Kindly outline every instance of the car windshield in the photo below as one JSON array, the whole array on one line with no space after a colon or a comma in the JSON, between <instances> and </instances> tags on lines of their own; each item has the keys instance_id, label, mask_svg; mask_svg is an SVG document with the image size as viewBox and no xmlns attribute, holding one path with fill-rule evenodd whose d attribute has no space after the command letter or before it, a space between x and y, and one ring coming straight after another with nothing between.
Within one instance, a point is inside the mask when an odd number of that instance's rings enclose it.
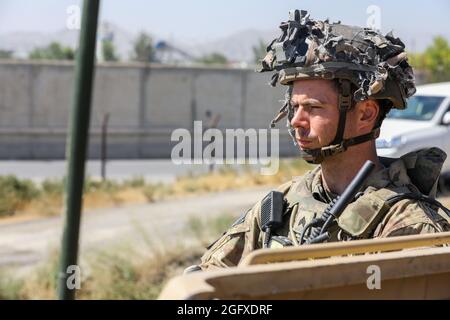
<instances>
[{"instance_id":1,"label":"car windshield","mask_svg":"<svg viewBox=\"0 0 450 320\"><path fill-rule=\"evenodd\" d=\"M417 95L410 97L407 101L407 108L404 110L393 109L388 113L387 118L398 119L403 119L425 121L430 120L434 115L444 98L440 96L423 96Z\"/></svg>"}]
</instances>

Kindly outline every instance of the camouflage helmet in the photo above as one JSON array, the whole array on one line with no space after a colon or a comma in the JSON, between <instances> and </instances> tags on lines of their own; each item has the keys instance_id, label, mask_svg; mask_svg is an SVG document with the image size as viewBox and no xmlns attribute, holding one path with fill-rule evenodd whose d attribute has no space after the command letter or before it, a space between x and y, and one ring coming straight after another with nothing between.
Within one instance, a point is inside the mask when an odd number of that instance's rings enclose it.
<instances>
[{"instance_id":1,"label":"camouflage helmet","mask_svg":"<svg viewBox=\"0 0 450 320\"><path fill-rule=\"evenodd\" d=\"M369 28L363 28L322 21L312 20L307 11L293 10L289 14L289 21L281 23L280 28L282 32L280 36L272 41L267 48L267 53L257 69L258 72L274 71L270 85L275 86L278 82L284 85L288 85L285 102L279 113L272 122L272 126L281 119L287 115L290 132L294 138L295 132L290 123L293 113L290 103L293 81L307 79L328 79L337 81L339 89L339 106L340 116L336 137L330 145L315 150L300 150L307 162L319 163L326 157L345 151L348 146L358 144L379 137L379 125L369 134L345 140L343 138L346 114L354 102L370 99L375 99L382 102L384 111L388 111L392 107L400 109L406 108L406 99L416 92L412 68L408 63L404 45L401 40L389 33L384 36L377 31Z\"/></svg>"}]
</instances>

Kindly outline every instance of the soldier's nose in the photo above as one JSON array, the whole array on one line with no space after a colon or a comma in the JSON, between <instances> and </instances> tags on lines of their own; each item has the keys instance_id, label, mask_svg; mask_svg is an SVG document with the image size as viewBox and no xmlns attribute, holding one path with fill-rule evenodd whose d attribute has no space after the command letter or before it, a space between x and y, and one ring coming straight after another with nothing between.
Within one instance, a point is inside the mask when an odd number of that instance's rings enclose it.
<instances>
[{"instance_id":1,"label":"soldier's nose","mask_svg":"<svg viewBox=\"0 0 450 320\"><path fill-rule=\"evenodd\" d=\"M307 113L303 110L305 109L301 107L297 107L299 108L296 108L293 118L291 120L291 125L295 128L302 128L308 130L309 128L309 121Z\"/></svg>"}]
</instances>

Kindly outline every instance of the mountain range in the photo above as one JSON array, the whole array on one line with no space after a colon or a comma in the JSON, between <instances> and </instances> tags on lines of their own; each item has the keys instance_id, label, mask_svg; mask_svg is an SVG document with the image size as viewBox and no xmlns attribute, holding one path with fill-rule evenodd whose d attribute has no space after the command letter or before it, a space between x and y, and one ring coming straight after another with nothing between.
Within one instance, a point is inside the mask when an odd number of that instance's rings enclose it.
<instances>
[{"instance_id":1,"label":"mountain range","mask_svg":"<svg viewBox=\"0 0 450 320\"><path fill-rule=\"evenodd\" d=\"M250 63L254 61L253 47L259 44L261 39L266 45L274 38L279 35L279 29L275 28L271 30L263 30L249 29L236 32L227 36L217 38L213 40L199 38L191 39L182 39L175 35L168 38L151 32L146 32L152 36L154 44L163 41L179 51L196 58L215 52L225 55L229 61L237 63ZM0 50L13 51L15 58L27 58L30 51L37 47L43 47L55 41L65 46L76 47L79 31L75 30L65 29L49 33L35 32L13 32L0 34ZM128 60L132 54L134 42L138 35L108 21L99 24L98 40L112 35L115 48L121 60ZM411 33L406 30L395 30L394 35L400 37L411 52L421 52L429 45L434 37L439 34L450 40L450 31L441 29L439 33L426 29L417 32Z\"/></svg>"},{"instance_id":2,"label":"mountain range","mask_svg":"<svg viewBox=\"0 0 450 320\"><path fill-rule=\"evenodd\" d=\"M279 30L243 30L225 37L209 40L196 39L188 41L186 40L171 40L149 32L154 42L162 41L169 42L171 46L194 57L198 57L215 52L221 53L229 60L233 62L252 62L254 58L252 47L258 45L261 39L264 43L268 43L278 34ZM52 42L58 42L65 46L75 47L78 40L79 31L66 29L50 33L32 32L16 32L0 34L0 50L12 51L15 57L20 58L26 58L34 48L46 46ZM133 48L133 44L138 34L130 32L112 23L104 22L100 24L98 32L98 40L112 35L113 42L117 53L121 60L128 60L132 54Z\"/></svg>"}]
</instances>

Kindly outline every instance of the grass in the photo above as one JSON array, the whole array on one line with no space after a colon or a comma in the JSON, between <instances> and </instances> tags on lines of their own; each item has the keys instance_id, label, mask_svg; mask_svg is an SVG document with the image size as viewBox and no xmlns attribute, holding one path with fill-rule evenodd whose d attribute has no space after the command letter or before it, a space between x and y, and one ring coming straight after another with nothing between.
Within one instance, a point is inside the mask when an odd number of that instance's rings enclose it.
<instances>
[{"instance_id":1,"label":"grass","mask_svg":"<svg viewBox=\"0 0 450 320\"><path fill-rule=\"evenodd\" d=\"M233 215L224 214L215 218L201 219L195 216L191 217L186 225L184 234L188 235L190 244L184 239L183 243L165 247L156 244L143 229L136 230L143 236L144 249L138 250L130 244L124 244L101 251L91 252L80 262L81 276L81 289L77 291L77 299L156 299L169 279L176 275L180 275L186 267L199 263L205 244L215 240L237 218ZM0 299L56 299L56 292L58 264L58 254L55 250L49 255L49 259L22 278L15 278L5 272L0 273ZM209 230L200 234L198 230Z\"/></svg>"},{"instance_id":2,"label":"grass","mask_svg":"<svg viewBox=\"0 0 450 320\"><path fill-rule=\"evenodd\" d=\"M21 298L21 293L25 282L23 279L19 279L13 278L11 276L8 272L2 271L0 273L0 300L17 300Z\"/></svg>"},{"instance_id":3,"label":"grass","mask_svg":"<svg viewBox=\"0 0 450 320\"><path fill-rule=\"evenodd\" d=\"M20 210L28 203L32 201L40 196L41 192L32 181L28 180L21 180L13 176L0 176L0 216L4 216L11 215Z\"/></svg>"},{"instance_id":4,"label":"grass","mask_svg":"<svg viewBox=\"0 0 450 320\"><path fill-rule=\"evenodd\" d=\"M213 218L201 218L197 216L190 216L187 222L186 229L186 234L190 235L198 241L203 248L210 244L210 242L214 240L223 232L228 229L237 218L236 216L228 214Z\"/></svg>"},{"instance_id":5,"label":"grass","mask_svg":"<svg viewBox=\"0 0 450 320\"><path fill-rule=\"evenodd\" d=\"M265 185L277 185L289 180L293 176L302 174L311 167L306 162L299 160L282 160L277 174L265 177L248 165L243 165L235 170L229 166L221 166L215 172L206 174L189 174L179 177L171 184L155 183L147 183L141 176L121 182L111 180L101 181L95 180L88 177L84 184L83 207L87 209L118 206L123 204L152 202L167 199L187 196L210 192L217 192L234 189L242 189ZM65 179L46 180L39 185L29 180L18 178L14 176L0 176L0 217L23 216L52 216L61 214L63 206Z\"/></svg>"}]
</instances>

